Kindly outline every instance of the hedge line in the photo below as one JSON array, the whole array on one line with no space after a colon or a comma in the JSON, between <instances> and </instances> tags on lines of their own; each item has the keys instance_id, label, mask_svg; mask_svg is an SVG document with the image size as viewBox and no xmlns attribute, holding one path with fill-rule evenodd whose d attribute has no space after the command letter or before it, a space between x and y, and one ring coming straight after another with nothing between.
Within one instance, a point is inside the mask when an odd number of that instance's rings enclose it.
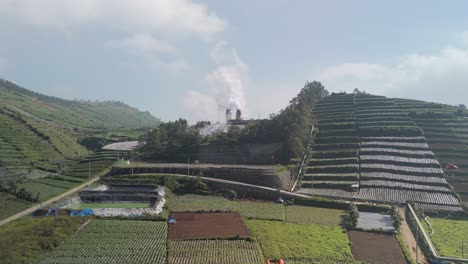
<instances>
[{"instance_id":1,"label":"hedge line","mask_svg":"<svg viewBox=\"0 0 468 264\"><path fill-rule=\"evenodd\" d=\"M312 158L322 159L333 158L344 158L357 157L358 153L358 151L356 150L347 150L345 151L316 151L312 152Z\"/></svg>"},{"instance_id":2,"label":"hedge line","mask_svg":"<svg viewBox=\"0 0 468 264\"><path fill-rule=\"evenodd\" d=\"M319 168L307 168L306 172L307 174L316 173L358 173L359 171L359 167L357 166L337 167L329 166L331 167Z\"/></svg>"}]
</instances>

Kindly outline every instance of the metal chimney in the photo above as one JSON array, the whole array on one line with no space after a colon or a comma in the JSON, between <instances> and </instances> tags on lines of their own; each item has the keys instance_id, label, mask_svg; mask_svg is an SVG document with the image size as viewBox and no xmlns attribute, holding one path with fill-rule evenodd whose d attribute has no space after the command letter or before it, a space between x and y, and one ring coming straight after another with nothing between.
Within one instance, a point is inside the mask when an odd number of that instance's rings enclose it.
<instances>
[{"instance_id":1,"label":"metal chimney","mask_svg":"<svg viewBox=\"0 0 468 264\"><path fill-rule=\"evenodd\" d=\"M232 118L232 114L230 109L226 109L226 122L228 123Z\"/></svg>"},{"instance_id":2,"label":"metal chimney","mask_svg":"<svg viewBox=\"0 0 468 264\"><path fill-rule=\"evenodd\" d=\"M242 118L242 114L240 109L237 109L236 114L236 120L241 120Z\"/></svg>"}]
</instances>

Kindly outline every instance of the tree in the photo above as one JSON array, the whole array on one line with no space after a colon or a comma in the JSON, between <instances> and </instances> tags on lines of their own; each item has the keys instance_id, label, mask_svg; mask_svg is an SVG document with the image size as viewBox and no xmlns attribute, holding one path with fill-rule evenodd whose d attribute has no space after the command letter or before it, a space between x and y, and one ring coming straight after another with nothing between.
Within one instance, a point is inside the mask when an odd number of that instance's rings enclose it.
<instances>
[{"instance_id":1,"label":"tree","mask_svg":"<svg viewBox=\"0 0 468 264\"><path fill-rule=\"evenodd\" d=\"M347 215L346 228L349 229L354 229L356 228L359 216L359 212L357 207L355 204L351 203L348 207L347 211Z\"/></svg>"}]
</instances>

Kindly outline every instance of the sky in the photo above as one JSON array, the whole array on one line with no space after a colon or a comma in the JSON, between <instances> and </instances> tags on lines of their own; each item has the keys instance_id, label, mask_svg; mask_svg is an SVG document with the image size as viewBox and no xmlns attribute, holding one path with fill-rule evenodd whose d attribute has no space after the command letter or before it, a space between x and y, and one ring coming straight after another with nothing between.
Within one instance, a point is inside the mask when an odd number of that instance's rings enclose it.
<instances>
[{"instance_id":1,"label":"sky","mask_svg":"<svg viewBox=\"0 0 468 264\"><path fill-rule=\"evenodd\" d=\"M194 0L1 0L0 5L0 77L13 81L28 89L68 99L107 100L122 101L167 121L183 117L193 123L199 120L222 120L226 108L241 108L246 118L265 118L285 107L308 81L320 81L330 92L361 90L374 94L454 104L468 104L468 1L437 1L433 0L393 1L358 0L354 1L272 0L239 1Z\"/></svg>"}]
</instances>

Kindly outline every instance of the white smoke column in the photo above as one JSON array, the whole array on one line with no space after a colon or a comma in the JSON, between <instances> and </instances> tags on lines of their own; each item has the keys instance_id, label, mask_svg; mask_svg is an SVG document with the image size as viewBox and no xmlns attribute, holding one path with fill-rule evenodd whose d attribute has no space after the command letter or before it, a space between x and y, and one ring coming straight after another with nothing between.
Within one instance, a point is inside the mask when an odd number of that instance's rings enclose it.
<instances>
[{"instance_id":1,"label":"white smoke column","mask_svg":"<svg viewBox=\"0 0 468 264\"><path fill-rule=\"evenodd\" d=\"M226 42L222 41L216 45L211 54L212 59L217 66L215 70L207 75L206 79L215 93L217 105L220 111L223 111L227 109L237 109L242 110L243 115L247 114L245 95L245 91L248 80L248 67L240 58L235 50L228 47Z\"/></svg>"}]
</instances>

